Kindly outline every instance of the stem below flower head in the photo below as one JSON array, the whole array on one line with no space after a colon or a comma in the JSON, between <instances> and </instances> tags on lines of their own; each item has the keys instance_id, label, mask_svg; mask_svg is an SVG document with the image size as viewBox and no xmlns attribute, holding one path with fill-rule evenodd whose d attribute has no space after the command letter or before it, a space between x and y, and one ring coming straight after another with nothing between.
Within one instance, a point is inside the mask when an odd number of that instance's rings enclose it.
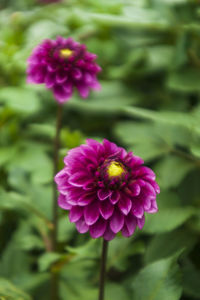
<instances>
[{"instance_id":1,"label":"stem below flower head","mask_svg":"<svg viewBox=\"0 0 200 300\"><path fill-rule=\"evenodd\" d=\"M107 242L104 238L103 240L102 251L101 261L100 274L99 291L99 296L98 300L104 300L104 288L105 282L106 268L106 264L108 248L108 240Z\"/></svg>"},{"instance_id":2,"label":"stem below flower head","mask_svg":"<svg viewBox=\"0 0 200 300\"><path fill-rule=\"evenodd\" d=\"M62 106L58 104L56 122L56 133L54 143L54 177L58 171L59 153L59 140L61 127L62 111ZM53 221L54 227L52 235L52 250L55 251L57 246L57 233L58 227L58 215L57 210L58 212L57 197L57 188L56 184L53 178Z\"/></svg>"},{"instance_id":3,"label":"stem below flower head","mask_svg":"<svg viewBox=\"0 0 200 300\"><path fill-rule=\"evenodd\" d=\"M54 177L58 171L59 153L59 140L61 127L62 113L62 106L58 104L56 122L56 133L54 143L54 172L53 177ZM56 251L57 247L57 242L58 222L58 215L57 194L57 188L53 178L53 204L52 208L53 218L53 225L54 225L52 233L52 251ZM51 299L54 300L58 300L59 298L58 285L59 278L57 273L52 272L51 277Z\"/></svg>"}]
</instances>

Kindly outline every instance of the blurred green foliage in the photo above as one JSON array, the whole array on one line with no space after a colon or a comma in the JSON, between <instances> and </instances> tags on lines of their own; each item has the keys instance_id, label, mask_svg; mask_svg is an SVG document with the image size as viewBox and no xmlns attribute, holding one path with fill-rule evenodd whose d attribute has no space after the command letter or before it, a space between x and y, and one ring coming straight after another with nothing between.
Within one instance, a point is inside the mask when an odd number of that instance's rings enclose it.
<instances>
[{"instance_id":1,"label":"blurred green foliage","mask_svg":"<svg viewBox=\"0 0 200 300\"><path fill-rule=\"evenodd\" d=\"M99 93L92 93L88 100L79 100L77 94L64 107L63 127L61 136L60 165L67 150L82 143L86 137L101 139L105 137L123 146L144 158L146 163L155 170L162 191L158 199L159 212L155 215L148 215L144 230L136 232L129 240L119 236L110 243L108 262L108 277L106 289L106 300L185 300L200 299L200 186L199 182L200 170L200 6L199 0L100 0L64 0L59 4L41 5L37 0L1 0L0 7L0 176L1 180L0 201L0 299L7 300L50 299L50 272L59 272L60 278L59 288L61 300L97 300L99 259L101 248L101 240L91 240L88 234L82 235L77 233L73 224L69 223L65 212L59 210L59 252L50 252L50 235L52 228L52 145L55 132L55 114L56 104L50 92L46 91L44 87L27 85L25 76L26 60L34 46L46 38L54 38L58 35L71 36L87 45L90 51L98 54L98 62L103 68L100 78L103 90Z\"/></svg>"}]
</instances>

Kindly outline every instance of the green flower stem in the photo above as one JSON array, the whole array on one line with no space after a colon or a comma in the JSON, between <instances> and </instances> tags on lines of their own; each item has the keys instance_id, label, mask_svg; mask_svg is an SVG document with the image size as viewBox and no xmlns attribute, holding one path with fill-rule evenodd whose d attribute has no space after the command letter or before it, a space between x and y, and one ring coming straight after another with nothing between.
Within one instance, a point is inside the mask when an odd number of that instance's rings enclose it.
<instances>
[{"instance_id":1,"label":"green flower stem","mask_svg":"<svg viewBox=\"0 0 200 300\"><path fill-rule=\"evenodd\" d=\"M57 110L56 125L56 133L54 143L54 177L57 172L58 172L59 154L59 140L61 128L62 114L62 106L58 104ZM52 251L56 252L57 248L57 243L58 223L58 213L57 196L58 198L57 192L57 188L53 177L53 208L52 206L53 214L53 225L54 225L52 233ZM51 299L54 300L58 300L59 298L59 287L58 289L59 278L58 274L52 271L51 276Z\"/></svg>"},{"instance_id":2,"label":"green flower stem","mask_svg":"<svg viewBox=\"0 0 200 300\"><path fill-rule=\"evenodd\" d=\"M108 241L107 241L103 239L102 253L101 260L100 274L99 291L99 296L98 300L104 300L104 289L105 283L106 267L107 256L108 248Z\"/></svg>"},{"instance_id":3,"label":"green flower stem","mask_svg":"<svg viewBox=\"0 0 200 300\"><path fill-rule=\"evenodd\" d=\"M58 104L56 122L56 133L54 143L54 176L56 175L58 171L59 153L59 140L61 128L62 112L62 106ZM57 187L53 177L53 208L52 206L53 212L53 221L54 227L52 237L52 250L55 251L56 251L57 244L58 218L58 214L57 195L58 197L57 191Z\"/></svg>"}]
</instances>

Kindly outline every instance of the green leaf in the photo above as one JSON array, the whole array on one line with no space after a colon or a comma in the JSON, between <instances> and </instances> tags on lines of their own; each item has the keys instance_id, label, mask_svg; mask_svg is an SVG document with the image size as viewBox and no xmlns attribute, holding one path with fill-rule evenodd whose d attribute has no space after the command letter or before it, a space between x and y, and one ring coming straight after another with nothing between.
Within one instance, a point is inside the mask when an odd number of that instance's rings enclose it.
<instances>
[{"instance_id":1,"label":"green leaf","mask_svg":"<svg viewBox=\"0 0 200 300\"><path fill-rule=\"evenodd\" d=\"M59 218L58 231L58 241L61 242L65 242L70 240L73 236L76 229L74 223L71 223L67 215L64 216Z\"/></svg>"},{"instance_id":2,"label":"green leaf","mask_svg":"<svg viewBox=\"0 0 200 300\"><path fill-rule=\"evenodd\" d=\"M78 260L80 261L69 260L63 267L60 274L61 278L61 289L62 299L65 300L66 293L70 299L75 300L83 299L86 300L92 300L97 298L98 290L94 285L98 285L99 275L96 271L97 267L94 260L88 259ZM77 289L77 282L79 287Z\"/></svg>"},{"instance_id":3,"label":"green leaf","mask_svg":"<svg viewBox=\"0 0 200 300\"><path fill-rule=\"evenodd\" d=\"M182 267L183 277L183 288L185 293L190 297L197 299L199 299L200 295L200 287L199 283L200 273L199 269L197 269L195 265L194 265L188 260L184 262Z\"/></svg>"},{"instance_id":4,"label":"green leaf","mask_svg":"<svg viewBox=\"0 0 200 300\"><path fill-rule=\"evenodd\" d=\"M74 97L74 99L68 103L69 108L72 108L77 110L83 112L83 111L91 114L95 113L99 115L100 114L119 114L121 109L122 105L130 105L138 101L138 98L136 94L132 94L132 95L126 92L126 94L123 86L120 82L116 81L113 81L108 84L107 82L102 82L102 92L92 95L92 97L85 102L81 101L78 97Z\"/></svg>"},{"instance_id":5,"label":"green leaf","mask_svg":"<svg viewBox=\"0 0 200 300\"><path fill-rule=\"evenodd\" d=\"M3 278L0 278L0 297L2 300L6 299L13 300L31 300L32 298L27 294L17 287L15 286L9 281Z\"/></svg>"},{"instance_id":6,"label":"green leaf","mask_svg":"<svg viewBox=\"0 0 200 300\"><path fill-rule=\"evenodd\" d=\"M160 112L148 109L141 108L137 107L121 107L121 112L126 114L128 116L149 120L163 124L182 126L194 130L198 123L198 120L194 118L195 117L191 114L182 112L170 111L164 111L164 110Z\"/></svg>"},{"instance_id":7,"label":"green leaf","mask_svg":"<svg viewBox=\"0 0 200 300\"><path fill-rule=\"evenodd\" d=\"M4 165L5 164L11 160L13 159L13 157L16 153L16 147L1 147L0 152L0 166Z\"/></svg>"},{"instance_id":8,"label":"green leaf","mask_svg":"<svg viewBox=\"0 0 200 300\"><path fill-rule=\"evenodd\" d=\"M20 213L24 213L24 211L27 215L27 212L31 215L37 216L39 218L50 228L52 228L52 223L48 220L49 219L45 216L48 215L48 212L42 210L39 210L37 205L34 202L30 201L32 199L28 196L24 196L15 192L7 192L2 189L0 189L0 208L4 210L15 210L19 212ZM40 205L44 205L42 206L48 205L47 203L43 202L42 203L39 198L38 203L40 201ZM47 196L49 200L48 193L47 195Z\"/></svg>"},{"instance_id":9,"label":"green leaf","mask_svg":"<svg viewBox=\"0 0 200 300\"><path fill-rule=\"evenodd\" d=\"M57 261L59 261L61 257L61 254L53 252L49 252L44 254L40 257L38 262L40 271L42 272L48 270L51 266L51 265Z\"/></svg>"},{"instance_id":10,"label":"green leaf","mask_svg":"<svg viewBox=\"0 0 200 300\"><path fill-rule=\"evenodd\" d=\"M149 265L143 268L139 273L133 280L132 285L133 291L133 295L132 299L137 300L179 300L182 292L181 280L181 276L179 268L176 262L176 257L173 256L167 259L160 260Z\"/></svg>"},{"instance_id":11,"label":"green leaf","mask_svg":"<svg viewBox=\"0 0 200 300\"><path fill-rule=\"evenodd\" d=\"M176 230L168 233L160 234L156 235L149 243L145 253L144 259L146 264L155 261L172 256L174 254L183 249L188 252L193 248L197 240L197 236L191 232L187 230L183 229L178 229ZM163 247L163 245L167 245L167 247Z\"/></svg>"},{"instance_id":12,"label":"green leaf","mask_svg":"<svg viewBox=\"0 0 200 300\"><path fill-rule=\"evenodd\" d=\"M132 238L126 239L122 237L117 237L110 243L109 247L108 256L108 260L107 265L108 269L113 267L119 270L120 271L125 271L128 267L130 262L129 261L130 257L134 256L132 255L140 254L144 253L145 249L144 243L142 241L138 241Z\"/></svg>"},{"instance_id":13,"label":"green leaf","mask_svg":"<svg viewBox=\"0 0 200 300\"><path fill-rule=\"evenodd\" d=\"M113 300L111 299L119 300L123 299L124 300L129 300L131 299L129 295L128 296L127 288L121 284L108 283L106 286L105 291L105 299L108 300Z\"/></svg>"},{"instance_id":14,"label":"green leaf","mask_svg":"<svg viewBox=\"0 0 200 300\"><path fill-rule=\"evenodd\" d=\"M92 300L97 299L98 295L98 289L91 286L87 284L83 284L82 282L78 281L79 287L77 290L77 283L73 286L74 285L69 285L67 281L66 283L66 280L62 280L60 283L60 290L61 300L66 300L66 295L71 300L81 300L79 299L86 300Z\"/></svg>"},{"instance_id":15,"label":"green leaf","mask_svg":"<svg viewBox=\"0 0 200 300\"><path fill-rule=\"evenodd\" d=\"M194 162L184 158L175 156L176 155L168 155L168 156L159 161L156 165L154 170L157 175L157 179L159 184L162 188L165 188L174 187L178 185L191 170L195 168L195 164Z\"/></svg>"},{"instance_id":16,"label":"green leaf","mask_svg":"<svg viewBox=\"0 0 200 300\"><path fill-rule=\"evenodd\" d=\"M143 229L145 232L153 234L154 233L161 233L168 232L180 226L185 223L188 219L197 214L197 212L195 208L191 207L174 207L172 208L168 208L159 210L155 215L146 215L146 220L145 225Z\"/></svg>"},{"instance_id":17,"label":"green leaf","mask_svg":"<svg viewBox=\"0 0 200 300\"><path fill-rule=\"evenodd\" d=\"M40 108L40 101L36 93L33 89L18 87L11 87L7 88L5 87L1 89L0 94L0 101L4 103L8 107L14 110L15 112L24 113L28 114L37 112Z\"/></svg>"},{"instance_id":18,"label":"green leaf","mask_svg":"<svg viewBox=\"0 0 200 300\"><path fill-rule=\"evenodd\" d=\"M84 12L78 9L75 9L75 15L79 17L83 20L90 19L91 21L101 25L105 25L113 27L126 27L138 30L139 29L145 29L149 31L164 31L168 30L169 26L166 21L153 11L148 10L138 9L135 8L135 11L133 8L133 13L130 15L126 15L122 16L112 15L107 14L89 13ZM126 9L128 10L130 14L130 8Z\"/></svg>"},{"instance_id":19,"label":"green leaf","mask_svg":"<svg viewBox=\"0 0 200 300\"><path fill-rule=\"evenodd\" d=\"M33 47L36 45L44 39L50 38L54 37L58 35L63 35L67 34L68 30L67 26L62 26L64 25L59 24L59 22L54 22L51 20L46 19L41 19L34 23L27 29L26 34L26 43L28 46L29 47Z\"/></svg>"},{"instance_id":20,"label":"green leaf","mask_svg":"<svg viewBox=\"0 0 200 300\"><path fill-rule=\"evenodd\" d=\"M53 178L53 165L51 160L47 154L46 155L46 150L44 146L42 144L30 142L25 142L27 143L22 143L18 144L18 150L16 154L7 166L10 172L14 170L15 169L22 169L28 172L31 172L32 180L35 184L39 184L37 183L44 184L49 183Z\"/></svg>"},{"instance_id":21,"label":"green leaf","mask_svg":"<svg viewBox=\"0 0 200 300\"><path fill-rule=\"evenodd\" d=\"M29 130L28 131L29 135L33 136L37 136L41 137L42 136L47 137L52 140L54 138L55 134L55 126L54 126L50 124L31 124L28 126Z\"/></svg>"},{"instance_id":22,"label":"green leaf","mask_svg":"<svg viewBox=\"0 0 200 300\"><path fill-rule=\"evenodd\" d=\"M200 71L195 70L188 70L188 68L186 72L186 70L182 70L181 72L175 73L170 74L167 83L168 88L179 92L188 93L200 92L199 79L200 75Z\"/></svg>"},{"instance_id":23,"label":"green leaf","mask_svg":"<svg viewBox=\"0 0 200 300\"><path fill-rule=\"evenodd\" d=\"M100 243L100 239L95 239L97 240L90 240L82 246L78 247L73 247L75 248L68 246L66 248L67 251L68 249L69 253L70 253L74 255L73 261L75 261L85 259L92 259L96 258L100 256L100 248L101 250Z\"/></svg>"}]
</instances>

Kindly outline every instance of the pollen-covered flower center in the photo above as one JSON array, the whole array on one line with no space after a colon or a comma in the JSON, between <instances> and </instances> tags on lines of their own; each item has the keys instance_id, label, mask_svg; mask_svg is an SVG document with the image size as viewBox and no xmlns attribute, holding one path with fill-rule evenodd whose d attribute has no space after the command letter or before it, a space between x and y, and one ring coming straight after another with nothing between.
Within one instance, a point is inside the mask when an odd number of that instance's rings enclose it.
<instances>
[{"instance_id":1,"label":"pollen-covered flower center","mask_svg":"<svg viewBox=\"0 0 200 300\"><path fill-rule=\"evenodd\" d=\"M111 162L107 169L107 170L109 177L116 177L122 175L125 171L124 167L118 162L115 161Z\"/></svg>"},{"instance_id":2,"label":"pollen-covered flower center","mask_svg":"<svg viewBox=\"0 0 200 300\"><path fill-rule=\"evenodd\" d=\"M73 50L66 48L62 49L60 51L60 57L64 58L68 58L72 56L74 52Z\"/></svg>"}]
</instances>

